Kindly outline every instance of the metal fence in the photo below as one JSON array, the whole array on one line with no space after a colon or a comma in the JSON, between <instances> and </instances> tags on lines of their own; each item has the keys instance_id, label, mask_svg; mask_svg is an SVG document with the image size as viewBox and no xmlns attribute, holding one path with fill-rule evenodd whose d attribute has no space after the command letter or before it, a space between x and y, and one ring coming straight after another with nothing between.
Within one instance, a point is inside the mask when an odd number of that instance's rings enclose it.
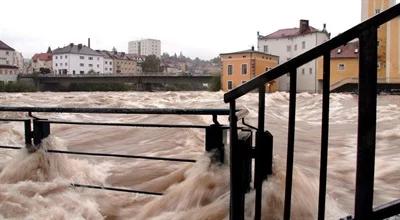
<instances>
[{"instance_id":1,"label":"metal fence","mask_svg":"<svg viewBox=\"0 0 400 220\"><path fill-rule=\"evenodd\" d=\"M244 219L245 185L245 175L240 175L247 170L242 164L248 160L242 152L249 148L243 144L243 137L238 131L237 125L238 119L235 115L237 99L253 90L258 89L259 93L258 126L255 147L249 151L265 152L261 155L257 154L253 157L255 161L255 180L256 199L254 219L261 219L261 190L262 180L266 179L272 165L271 153L273 146L269 132L264 130L265 100L265 84L285 74L290 72L290 89L289 112L288 143L286 180L283 219L290 219L291 208L292 183L295 128L296 104L297 68L323 55L323 89L321 145L320 173L318 210L318 219L325 219L325 207L329 129L330 61L331 50L347 43L358 37L360 43L359 54L359 78L358 91L359 97L357 158L355 204L354 219L360 220L373 219L383 219L400 213L400 199L373 209L375 145L376 141L376 110L377 88L377 31L379 26L400 15L400 4L399 4L367 20L320 45L262 74L242 85L224 94L224 101L230 104L230 126L231 178L230 219Z\"/></svg>"},{"instance_id":2,"label":"metal fence","mask_svg":"<svg viewBox=\"0 0 400 220\"><path fill-rule=\"evenodd\" d=\"M18 107L0 106L0 112L23 112L27 113L28 117L23 119L17 118L1 118L0 121L7 122L20 122L24 124L25 142L25 146L29 152L35 152L40 146L42 140L50 135L51 131L51 124L80 125L129 127L154 128L180 128L205 129L205 137L204 144L206 152L212 152L212 159L216 162L224 162L225 147L226 143L228 126L218 123L218 116L226 116L230 113L228 109L147 109L125 108L84 108L32 107ZM135 114L158 115L209 115L213 124L207 125L181 124L162 124L140 123L89 122L81 121L71 121L40 119L32 114L41 112L52 113L77 113L100 114ZM55 150L49 149L45 152L50 153L103 157L124 158L166 161L189 163L193 163L197 160L190 159L166 157L159 157L140 155L114 154L104 153L98 153L77 151ZM90 185L86 185L72 182L71 186L116 191L123 192L138 193L150 195L162 195L162 192L155 192L113 187ZM21 146L9 146L1 145L0 149L19 149L24 148Z\"/></svg>"}]
</instances>

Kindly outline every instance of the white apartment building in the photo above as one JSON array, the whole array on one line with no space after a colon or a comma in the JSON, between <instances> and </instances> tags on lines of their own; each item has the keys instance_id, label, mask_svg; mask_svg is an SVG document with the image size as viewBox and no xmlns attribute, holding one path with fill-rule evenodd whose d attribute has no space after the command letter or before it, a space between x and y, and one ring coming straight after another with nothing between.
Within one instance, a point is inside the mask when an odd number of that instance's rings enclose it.
<instances>
[{"instance_id":1,"label":"white apartment building","mask_svg":"<svg viewBox=\"0 0 400 220\"><path fill-rule=\"evenodd\" d=\"M161 55L161 42L160 40L152 39L142 39L144 40L132 41L128 42L128 53L131 54L135 54L144 56L155 55L158 57L162 56Z\"/></svg>"},{"instance_id":2,"label":"white apartment building","mask_svg":"<svg viewBox=\"0 0 400 220\"><path fill-rule=\"evenodd\" d=\"M9 83L17 80L18 73L20 73L20 59L22 59L22 57L21 53L17 52L11 47L6 44L2 41L0 39L0 83L1 85Z\"/></svg>"},{"instance_id":3,"label":"white apartment building","mask_svg":"<svg viewBox=\"0 0 400 220\"><path fill-rule=\"evenodd\" d=\"M297 28L292 28L282 29L265 36L258 35L258 51L279 56L279 63L283 63L309 50L318 45L319 45L330 39L330 34L326 31L325 24L322 31L310 26L308 20L300 20L300 26ZM317 92L321 89L317 79L317 60L313 60L297 69L297 92ZM290 88L289 73L277 79L279 91L289 91Z\"/></svg>"},{"instance_id":4,"label":"white apartment building","mask_svg":"<svg viewBox=\"0 0 400 220\"><path fill-rule=\"evenodd\" d=\"M76 75L77 74L100 74L104 73L104 59L103 55L94 50L86 46L81 44L75 45L71 43L67 46L62 48L55 49L52 56L53 64L53 70L54 74Z\"/></svg>"}]
</instances>

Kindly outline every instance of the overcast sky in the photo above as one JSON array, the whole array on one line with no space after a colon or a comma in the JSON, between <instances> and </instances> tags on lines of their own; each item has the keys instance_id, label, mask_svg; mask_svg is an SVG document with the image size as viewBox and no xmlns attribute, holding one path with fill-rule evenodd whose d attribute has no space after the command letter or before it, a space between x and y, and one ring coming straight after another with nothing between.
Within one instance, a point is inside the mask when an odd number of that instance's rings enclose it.
<instances>
[{"instance_id":1,"label":"overcast sky","mask_svg":"<svg viewBox=\"0 0 400 220\"><path fill-rule=\"evenodd\" d=\"M187 56L208 59L212 58L223 52L230 52L247 49L257 45L257 30L263 35L268 34L282 28L288 28L297 27L300 19L308 19L313 27L322 29L324 23L328 24L327 29L334 36L360 22L361 18L361 0L195 0L107 0L1 0L0 27L0 39L22 53L24 57L31 57L34 53L46 51L48 46L55 48L64 46L72 42L85 44L90 36L92 48L111 50L114 45L118 51L127 51L128 41L146 38L154 38L162 41L162 52L167 52L171 54L181 52Z\"/></svg>"}]
</instances>

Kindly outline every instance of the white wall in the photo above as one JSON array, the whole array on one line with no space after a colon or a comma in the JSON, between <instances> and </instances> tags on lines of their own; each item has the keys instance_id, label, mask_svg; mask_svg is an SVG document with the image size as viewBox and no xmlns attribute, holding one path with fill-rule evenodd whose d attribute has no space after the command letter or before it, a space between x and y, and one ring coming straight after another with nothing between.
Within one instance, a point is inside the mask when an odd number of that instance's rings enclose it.
<instances>
[{"instance_id":1,"label":"white wall","mask_svg":"<svg viewBox=\"0 0 400 220\"><path fill-rule=\"evenodd\" d=\"M279 56L279 63L281 64L299 55L324 42L328 40L328 35L324 33L319 32L315 33L294 37L274 39L258 39L258 50L270 54ZM302 66L297 69L297 92L316 92L319 90L316 75L317 62L314 60ZM289 91L289 79L288 74L278 78L279 91ZM268 47L268 51L264 51L264 47L266 44ZM305 42L305 48L302 47L303 42ZM290 51L287 50L288 46L290 46Z\"/></svg>"},{"instance_id":2,"label":"white wall","mask_svg":"<svg viewBox=\"0 0 400 220\"><path fill-rule=\"evenodd\" d=\"M104 58L101 56L90 55L74 54L53 54L53 72L56 74L64 74L58 71L66 69L68 74L72 75L73 74L77 75L80 74L88 74L89 71L92 70L96 73L102 74L104 70ZM83 59L80 58L83 57ZM80 65L83 64L83 66ZM83 71L83 73L80 72Z\"/></svg>"},{"instance_id":3,"label":"white wall","mask_svg":"<svg viewBox=\"0 0 400 220\"><path fill-rule=\"evenodd\" d=\"M113 72L113 60L108 58L104 58L104 66L103 64L104 69L102 73L107 74L112 74Z\"/></svg>"},{"instance_id":4,"label":"white wall","mask_svg":"<svg viewBox=\"0 0 400 220\"><path fill-rule=\"evenodd\" d=\"M5 50L0 50L0 65L16 65L14 64L15 62L15 51Z\"/></svg>"}]
</instances>

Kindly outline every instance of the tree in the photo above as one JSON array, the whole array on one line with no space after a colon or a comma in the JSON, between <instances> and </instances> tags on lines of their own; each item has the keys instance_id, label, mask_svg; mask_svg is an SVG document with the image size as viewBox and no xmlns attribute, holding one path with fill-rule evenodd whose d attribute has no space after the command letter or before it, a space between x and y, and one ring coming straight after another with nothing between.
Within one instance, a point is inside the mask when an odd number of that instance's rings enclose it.
<instances>
[{"instance_id":1,"label":"tree","mask_svg":"<svg viewBox=\"0 0 400 220\"><path fill-rule=\"evenodd\" d=\"M52 51L49 45L47 52L48 53L52 53Z\"/></svg>"},{"instance_id":2,"label":"tree","mask_svg":"<svg viewBox=\"0 0 400 220\"><path fill-rule=\"evenodd\" d=\"M147 56L142 64L142 68L143 72L160 72L160 60L157 56L153 55L148 55L150 56Z\"/></svg>"}]
</instances>

